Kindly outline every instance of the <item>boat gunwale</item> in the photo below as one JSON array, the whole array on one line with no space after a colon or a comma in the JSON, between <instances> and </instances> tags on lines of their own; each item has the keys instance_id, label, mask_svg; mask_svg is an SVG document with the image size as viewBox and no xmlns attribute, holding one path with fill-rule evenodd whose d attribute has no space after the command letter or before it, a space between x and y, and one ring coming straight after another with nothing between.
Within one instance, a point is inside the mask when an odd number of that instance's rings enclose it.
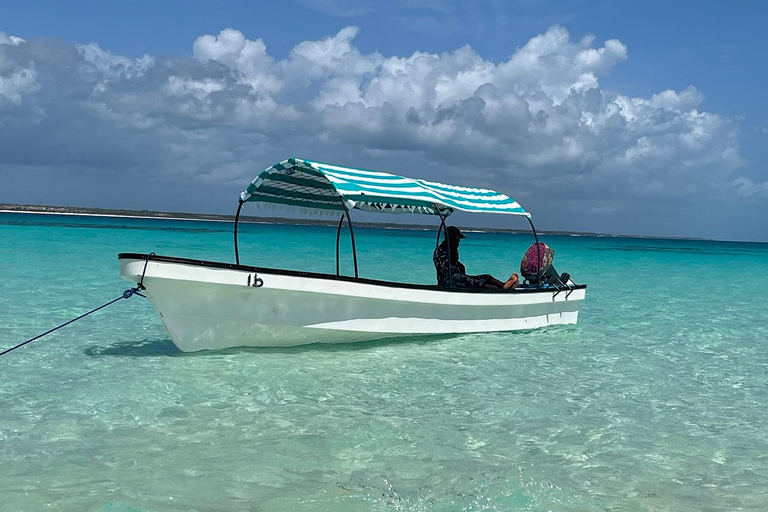
<instances>
[{"instance_id":1,"label":"boat gunwale","mask_svg":"<svg viewBox=\"0 0 768 512\"><path fill-rule=\"evenodd\" d=\"M231 263L210 261L180 257L158 255L154 254L148 259L148 254L134 253L118 253L118 260L127 259L154 261L220 269L272 274L315 279L320 279L398 288L437 291L451 293L509 294L526 293L550 293L567 290L567 288L558 289L554 288L516 288L512 290L494 289L453 289L432 285L424 285L412 283L404 283L341 275L253 266ZM587 284L575 284L570 287L571 290L586 289Z\"/></svg>"}]
</instances>

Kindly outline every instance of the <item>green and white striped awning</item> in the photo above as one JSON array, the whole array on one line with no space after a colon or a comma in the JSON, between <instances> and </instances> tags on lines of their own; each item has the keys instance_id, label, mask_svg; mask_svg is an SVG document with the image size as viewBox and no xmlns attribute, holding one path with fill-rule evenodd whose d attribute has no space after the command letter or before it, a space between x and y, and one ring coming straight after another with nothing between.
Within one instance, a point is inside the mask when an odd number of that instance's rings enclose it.
<instances>
[{"instance_id":1,"label":"green and white striped awning","mask_svg":"<svg viewBox=\"0 0 768 512\"><path fill-rule=\"evenodd\" d=\"M342 211L346 208L385 213L413 213L450 215L454 210L473 212L512 214L531 217L517 202L505 195L492 190L449 185L374 171L342 167L294 158L290 158L266 169L259 174L240 196L242 202L261 202L319 210Z\"/></svg>"}]
</instances>

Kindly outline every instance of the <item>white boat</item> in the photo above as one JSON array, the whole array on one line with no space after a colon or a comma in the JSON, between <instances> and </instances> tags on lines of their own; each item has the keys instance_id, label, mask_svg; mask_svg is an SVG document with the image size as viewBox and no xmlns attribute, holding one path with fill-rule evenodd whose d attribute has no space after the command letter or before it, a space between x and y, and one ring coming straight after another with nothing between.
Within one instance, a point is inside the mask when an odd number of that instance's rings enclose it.
<instances>
[{"instance_id":1,"label":"white boat","mask_svg":"<svg viewBox=\"0 0 768 512\"><path fill-rule=\"evenodd\" d=\"M415 213L437 215L441 220L437 241L445 226L445 219L455 210L523 215L529 220L538 246L538 238L529 213L508 196L489 190L446 185L377 172L347 168L292 158L264 170L241 195L234 226L235 263L211 262L150 254L120 253L120 276L139 285L156 308L170 336L179 349L186 352L243 346L258 347L289 346L316 343L345 343L415 335L436 335L523 330L577 322L579 304L585 297L586 285L555 279L549 283L540 275L535 285L511 290L463 289L372 280L358 277L353 230L349 213L353 209L391 213ZM333 275L240 265L237 238L237 225L242 205L249 201L260 201L304 208L340 211L341 215L337 232L337 273ZM348 224L352 242L355 276L339 274L339 237L344 218Z\"/></svg>"}]
</instances>

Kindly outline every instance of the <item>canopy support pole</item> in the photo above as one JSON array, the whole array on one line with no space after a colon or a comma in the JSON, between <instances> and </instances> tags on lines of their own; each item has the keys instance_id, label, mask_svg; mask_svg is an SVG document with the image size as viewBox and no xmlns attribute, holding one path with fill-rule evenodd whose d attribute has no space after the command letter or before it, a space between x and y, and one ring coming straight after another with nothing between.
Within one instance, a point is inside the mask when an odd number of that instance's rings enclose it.
<instances>
[{"instance_id":1,"label":"canopy support pole","mask_svg":"<svg viewBox=\"0 0 768 512\"><path fill-rule=\"evenodd\" d=\"M239 203L234 223L234 247L236 260L236 264L240 264L239 258L238 237L238 222L242 207L244 203L241 199Z\"/></svg>"},{"instance_id":2,"label":"canopy support pole","mask_svg":"<svg viewBox=\"0 0 768 512\"><path fill-rule=\"evenodd\" d=\"M354 269L356 280L358 277L358 268L357 261L355 240L353 228L348 208L344 202L343 198L340 197L341 203L344 208L345 213L350 232L351 241L353 257Z\"/></svg>"},{"instance_id":3,"label":"canopy support pole","mask_svg":"<svg viewBox=\"0 0 768 512\"><path fill-rule=\"evenodd\" d=\"M452 288L451 256L451 251L450 242L449 238L447 234L447 228L445 225L445 220L447 219L447 215L445 216L441 213L436 203L434 207L437 213L441 220L441 224L438 230L436 245L436 250L440 242L440 236L443 230L445 229L446 236L445 236L447 248L448 264L448 284L449 288Z\"/></svg>"},{"instance_id":4,"label":"canopy support pole","mask_svg":"<svg viewBox=\"0 0 768 512\"><path fill-rule=\"evenodd\" d=\"M534 235L537 252L537 289L541 289L540 277L541 279L541 266L543 262L542 259L541 251L537 234L535 227L530 217L526 217L532 229Z\"/></svg>"},{"instance_id":5,"label":"canopy support pole","mask_svg":"<svg viewBox=\"0 0 768 512\"><path fill-rule=\"evenodd\" d=\"M342 226L345 216L341 214L337 230L336 247L336 275L339 276L340 274L340 235Z\"/></svg>"},{"instance_id":6,"label":"canopy support pole","mask_svg":"<svg viewBox=\"0 0 768 512\"><path fill-rule=\"evenodd\" d=\"M442 232L445 228L445 217L443 217L443 215L438 212L438 214L441 220L441 223L438 230L436 242L436 250L440 243L440 237L442 233Z\"/></svg>"}]
</instances>

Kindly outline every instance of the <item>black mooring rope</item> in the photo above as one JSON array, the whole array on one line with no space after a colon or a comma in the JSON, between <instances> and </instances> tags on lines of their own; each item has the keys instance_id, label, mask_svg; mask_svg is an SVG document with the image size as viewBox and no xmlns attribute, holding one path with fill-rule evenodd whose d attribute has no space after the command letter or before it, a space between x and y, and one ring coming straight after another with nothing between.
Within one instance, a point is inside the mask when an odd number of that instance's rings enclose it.
<instances>
[{"instance_id":1,"label":"black mooring rope","mask_svg":"<svg viewBox=\"0 0 768 512\"><path fill-rule=\"evenodd\" d=\"M135 294L144 297L146 295L141 294L138 288L131 288L124 291L122 295L113 300L106 303L90 311L79 316L41 334L4 351L0 352L0 356L2 356L29 343L45 336L61 328L89 315L114 303L122 299L126 299L131 297Z\"/></svg>"},{"instance_id":2,"label":"black mooring rope","mask_svg":"<svg viewBox=\"0 0 768 512\"><path fill-rule=\"evenodd\" d=\"M134 294L146 298L146 296L140 292L146 289L143 284L144 277L149 259L156 253L152 252L147 255L143 272L140 281L136 287L127 289L118 297L92 310L64 323L37 336L23 342L15 346L0 352L0 357L27 344L32 342L89 315L106 307L122 299L130 299Z\"/></svg>"}]
</instances>

